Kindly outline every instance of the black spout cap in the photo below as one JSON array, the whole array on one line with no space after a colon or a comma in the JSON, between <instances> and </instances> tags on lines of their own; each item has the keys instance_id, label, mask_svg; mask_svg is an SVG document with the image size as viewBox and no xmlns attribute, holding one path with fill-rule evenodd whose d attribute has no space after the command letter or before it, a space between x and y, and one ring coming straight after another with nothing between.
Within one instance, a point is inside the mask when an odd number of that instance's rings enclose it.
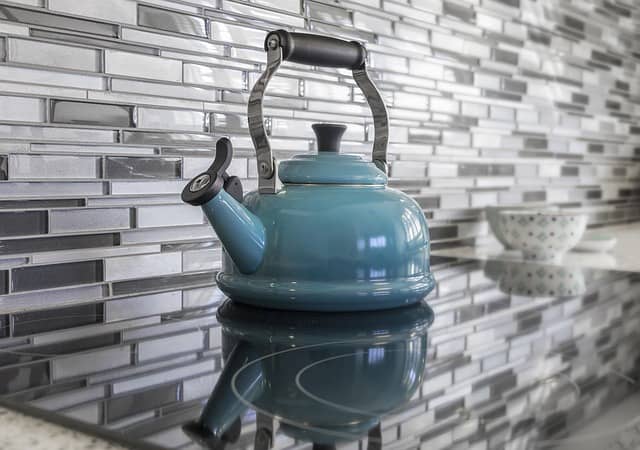
<instances>
[{"instance_id":1,"label":"black spout cap","mask_svg":"<svg viewBox=\"0 0 640 450\"><path fill-rule=\"evenodd\" d=\"M230 176L225 172L231 162L233 154L233 150L231 142L228 138L220 138L216 144L216 153L214 161L206 171L198 175L187 184L183 190L181 197L184 202L189 204L198 206L206 203L212 199L223 189L227 191L232 197L241 202L243 197L242 185L240 179L235 176Z\"/></svg>"},{"instance_id":2,"label":"black spout cap","mask_svg":"<svg viewBox=\"0 0 640 450\"><path fill-rule=\"evenodd\" d=\"M340 150L341 139L347 128L345 125L340 124L320 123L312 124L312 128L316 136L318 152L325 152L338 153Z\"/></svg>"}]
</instances>

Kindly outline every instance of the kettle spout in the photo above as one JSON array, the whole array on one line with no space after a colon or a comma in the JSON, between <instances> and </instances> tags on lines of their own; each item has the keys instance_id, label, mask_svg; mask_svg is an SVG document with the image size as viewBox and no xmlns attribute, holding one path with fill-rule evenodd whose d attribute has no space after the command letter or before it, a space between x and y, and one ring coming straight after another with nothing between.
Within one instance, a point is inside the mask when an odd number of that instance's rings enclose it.
<instances>
[{"instance_id":1,"label":"kettle spout","mask_svg":"<svg viewBox=\"0 0 640 450\"><path fill-rule=\"evenodd\" d=\"M265 229L260 219L246 208L242 203L242 187L239 177L230 176L225 172L231 163L233 151L230 139L222 138L217 142L215 160L207 170L197 176L186 185L182 193L182 200L192 205L201 206L205 214L232 260L242 274L252 274L257 270L262 261L265 248Z\"/></svg>"},{"instance_id":2,"label":"kettle spout","mask_svg":"<svg viewBox=\"0 0 640 450\"><path fill-rule=\"evenodd\" d=\"M262 263L265 247L265 229L260 219L225 191L221 190L214 198L201 206L204 212L230 257L241 273L246 274L254 273Z\"/></svg>"}]
</instances>

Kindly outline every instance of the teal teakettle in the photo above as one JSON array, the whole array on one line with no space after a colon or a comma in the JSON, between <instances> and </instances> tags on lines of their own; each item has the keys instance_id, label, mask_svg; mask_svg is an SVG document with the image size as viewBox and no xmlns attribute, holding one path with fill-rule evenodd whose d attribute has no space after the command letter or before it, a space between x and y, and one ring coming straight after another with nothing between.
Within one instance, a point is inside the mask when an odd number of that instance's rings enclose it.
<instances>
[{"instance_id":1,"label":"teal teakettle","mask_svg":"<svg viewBox=\"0 0 640 450\"><path fill-rule=\"evenodd\" d=\"M366 53L362 44L327 37L279 30L266 36L267 67L250 94L248 112L250 133L257 152L258 189L243 196L240 180L226 172L232 157L232 145L226 137L217 142L215 160L209 169L189 182L182 193L184 202L201 206L223 245L223 266L217 277L218 287L233 300L257 306L289 310L350 311L392 308L420 301L435 286L429 264L429 231L422 209L411 197L387 186L387 162L388 120L386 108L378 91L370 79L365 66ZM350 68L372 111L375 133L372 162L355 155L339 154L340 140L346 128L342 125L318 124L313 126L317 139L318 154L302 154L276 165L264 125L262 101L267 84L283 60L318 66ZM280 179L283 187L276 189L276 178Z\"/></svg>"}]
</instances>

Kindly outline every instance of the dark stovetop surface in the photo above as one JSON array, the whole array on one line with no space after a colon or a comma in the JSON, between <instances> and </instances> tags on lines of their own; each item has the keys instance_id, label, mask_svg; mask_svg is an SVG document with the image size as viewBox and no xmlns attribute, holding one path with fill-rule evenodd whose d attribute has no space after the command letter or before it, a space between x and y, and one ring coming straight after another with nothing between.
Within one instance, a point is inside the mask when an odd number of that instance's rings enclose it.
<instances>
[{"instance_id":1,"label":"dark stovetop surface","mask_svg":"<svg viewBox=\"0 0 640 450\"><path fill-rule=\"evenodd\" d=\"M637 394L640 375L640 276L636 274L517 262L475 261L436 257L432 260L438 285L425 303L395 310L369 313L324 314L259 310L215 299L208 308L144 317L144 309L133 319L105 322L87 305L87 322L65 314L65 310L51 311L48 316L23 314L10 317L11 337L0 329L0 402L138 448L329 448L514 449L557 448L630 449L639 444L640 398ZM43 319L68 324L68 328L47 331ZM597 422L583 432L579 429L596 418Z\"/></svg>"}]
</instances>

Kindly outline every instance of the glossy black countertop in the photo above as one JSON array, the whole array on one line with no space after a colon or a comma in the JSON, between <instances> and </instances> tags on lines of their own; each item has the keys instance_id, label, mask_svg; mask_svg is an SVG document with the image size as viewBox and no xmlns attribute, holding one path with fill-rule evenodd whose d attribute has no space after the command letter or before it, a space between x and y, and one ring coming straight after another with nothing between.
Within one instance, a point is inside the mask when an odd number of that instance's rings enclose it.
<instances>
[{"instance_id":1,"label":"glossy black countertop","mask_svg":"<svg viewBox=\"0 0 640 450\"><path fill-rule=\"evenodd\" d=\"M640 380L640 275L628 272L595 270L526 262L479 261L434 257L432 262L438 286L422 304L380 312L327 314L262 310L231 303L221 297L212 300L209 307L147 317L142 312L133 320L104 322L91 304L71 315L63 309L43 315L16 314L4 320L5 337L0 339L0 403L114 440L132 448L245 448L462 449L516 449L557 448L630 449L639 444ZM43 330L43 321L56 321L56 332Z\"/></svg>"}]
</instances>

